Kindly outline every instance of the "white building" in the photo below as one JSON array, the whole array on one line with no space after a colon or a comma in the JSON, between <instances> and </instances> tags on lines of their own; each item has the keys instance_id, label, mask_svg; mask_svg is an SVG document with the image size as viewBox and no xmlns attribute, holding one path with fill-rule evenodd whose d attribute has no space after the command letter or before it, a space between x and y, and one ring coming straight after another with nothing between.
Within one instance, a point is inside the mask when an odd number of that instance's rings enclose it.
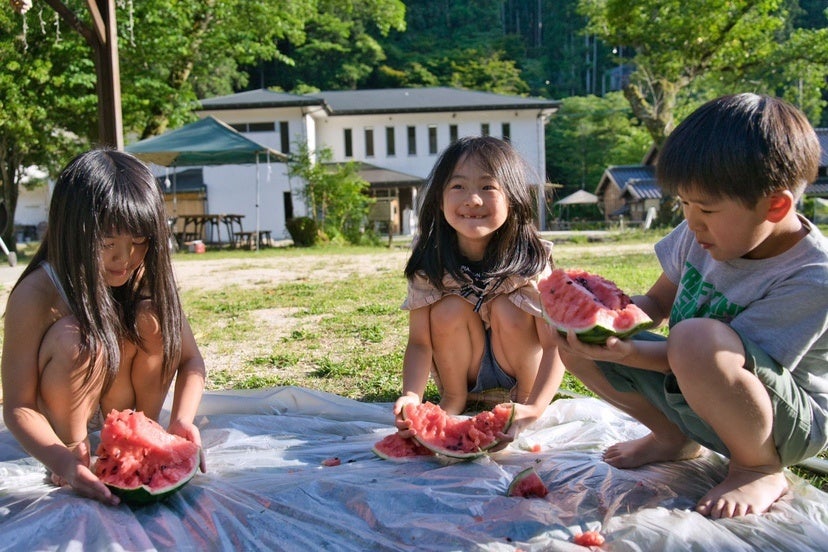
<instances>
[{"instance_id":1,"label":"white building","mask_svg":"<svg viewBox=\"0 0 828 552\"><path fill-rule=\"evenodd\" d=\"M418 190L431 170L440 152L453 140L468 135L490 135L509 139L539 176L537 185L540 220L544 220L545 143L544 128L548 118L559 108L557 101L438 87L431 88L337 91L298 95L258 90L202 100L198 115L210 115L230 125L255 141L287 154L295 151L298 143L306 143L311 151L330 148L334 162L356 161L362 164L361 176L371 184L371 194L396 206L395 230L403 234L413 232ZM289 180L285 163L271 163L268 168L241 165L207 166L203 168L203 179L207 189L206 210L212 213L241 213L251 222L255 216L257 177L261 183L258 196L260 228L271 230L274 238L288 238L285 222L289 217L305 215L304 204L294 192L304 184Z\"/></svg>"}]
</instances>

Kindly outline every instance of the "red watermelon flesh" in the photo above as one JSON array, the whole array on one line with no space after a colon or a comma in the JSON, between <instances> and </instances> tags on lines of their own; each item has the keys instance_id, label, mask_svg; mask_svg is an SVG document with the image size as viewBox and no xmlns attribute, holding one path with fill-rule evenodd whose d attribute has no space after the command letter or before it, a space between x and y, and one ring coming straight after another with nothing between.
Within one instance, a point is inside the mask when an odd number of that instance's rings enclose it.
<instances>
[{"instance_id":1,"label":"red watermelon flesh","mask_svg":"<svg viewBox=\"0 0 828 552\"><path fill-rule=\"evenodd\" d=\"M521 471L514 477L507 490L507 495L513 497L520 497L529 498L533 497L542 498L548 494L548 489L536 471L532 466Z\"/></svg>"},{"instance_id":2,"label":"red watermelon flesh","mask_svg":"<svg viewBox=\"0 0 828 552\"><path fill-rule=\"evenodd\" d=\"M592 343L604 343L609 336L624 338L652 326L653 322L647 314L632 302L630 298L611 281L582 270L568 269L556 269L546 278L541 280L538 284L544 316L548 323L564 335L570 330L574 331L581 341Z\"/></svg>"},{"instance_id":3,"label":"red watermelon flesh","mask_svg":"<svg viewBox=\"0 0 828 552\"><path fill-rule=\"evenodd\" d=\"M425 447L438 454L453 458L469 460L483 455L498 443L497 434L508 431L514 416L514 409L512 405L497 405L490 411L484 411L472 417L450 416L438 405L428 402L415 405L409 404L403 410L403 418L411 421L410 427L414 432L414 438Z\"/></svg>"},{"instance_id":4,"label":"red watermelon flesh","mask_svg":"<svg viewBox=\"0 0 828 552\"><path fill-rule=\"evenodd\" d=\"M143 503L155 501L176 491L190 480L198 469L201 449L195 444L181 437L167 433L162 426L139 411L128 410L120 411L112 410L106 417L101 433L101 441L96 452L98 458L94 467L95 474L117 494L129 502Z\"/></svg>"},{"instance_id":5,"label":"red watermelon flesh","mask_svg":"<svg viewBox=\"0 0 828 552\"><path fill-rule=\"evenodd\" d=\"M434 456L433 452L412 438L403 438L396 432L388 435L374 445L372 451L378 456L387 460L396 460L429 456Z\"/></svg>"}]
</instances>

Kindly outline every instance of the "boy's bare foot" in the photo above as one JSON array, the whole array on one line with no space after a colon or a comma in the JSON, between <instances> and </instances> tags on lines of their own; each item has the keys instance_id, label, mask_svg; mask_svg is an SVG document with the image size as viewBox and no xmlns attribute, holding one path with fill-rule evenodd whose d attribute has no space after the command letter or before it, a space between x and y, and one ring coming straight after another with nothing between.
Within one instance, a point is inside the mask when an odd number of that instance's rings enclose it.
<instances>
[{"instance_id":1,"label":"boy's bare foot","mask_svg":"<svg viewBox=\"0 0 828 552\"><path fill-rule=\"evenodd\" d=\"M766 512L774 502L787 492L788 488L787 481L783 472L775 469L771 471L764 471L760 468L746 468L730 464L728 474L722 482L711 490L697 503L696 511L715 519L735 517L752 513L758 514Z\"/></svg>"},{"instance_id":2,"label":"boy's bare foot","mask_svg":"<svg viewBox=\"0 0 828 552\"><path fill-rule=\"evenodd\" d=\"M663 441L658 439L651 433L644 437L612 445L604 453L603 460L614 467L623 469L636 467L655 462L686 460L698 457L701 452L701 446L696 442L683 438L677 442Z\"/></svg>"}]
</instances>

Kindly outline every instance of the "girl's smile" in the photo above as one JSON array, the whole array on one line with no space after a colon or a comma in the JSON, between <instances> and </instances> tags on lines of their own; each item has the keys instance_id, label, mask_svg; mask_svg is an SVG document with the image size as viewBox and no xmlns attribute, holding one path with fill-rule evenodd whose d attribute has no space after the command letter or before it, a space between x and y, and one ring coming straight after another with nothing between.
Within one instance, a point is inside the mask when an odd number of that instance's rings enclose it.
<instances>
[{"instance_id":1,"label":"girl's smile","mask_svg":"<svg viewBox=\"0 0 828 552\"><path fill-rule=\"evenodd\" d=\"M447 222L457 233L459 250L472 261L482 259L486 247L494 232L501 227L506 220L509 212L508 200L501 186L495 178L486 172L474 158L464 157L456 165L443 191L442 208Z\"/></svg>"},{"instance_id":2,"label":"girl's smile","mask_svg":"<svg viewBox=\"0 0 828 552\"><path fill-rule=\"evenodd\" d=\"M125 284L132 275L142 264L148 249L148 239L144 237L136 237L129 234L120 234L112 236L107 236L102 242L102 258L107 286L118 287Z\"/></svg>"}]
</instances>

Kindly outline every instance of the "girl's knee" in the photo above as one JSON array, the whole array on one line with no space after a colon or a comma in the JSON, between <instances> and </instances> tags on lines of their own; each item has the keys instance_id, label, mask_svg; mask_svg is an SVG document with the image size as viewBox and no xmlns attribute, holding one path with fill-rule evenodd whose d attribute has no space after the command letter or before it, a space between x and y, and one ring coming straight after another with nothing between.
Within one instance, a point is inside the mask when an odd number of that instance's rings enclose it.
<instances>
[{"instance_id":1,"label":"girl's knee","mask_svg":"<svg viewBox=\"0 0 828 552\"><path fill-rule=\"evenodd\" d=\"M456 325L465 324L473 316L479 318L473 309L472 305L462 298L455 295L448 295L431 305L430 312L430 320L432 327L444 329L444 330Z\"/></svg>"},{"instance_id":2,"label":"girl's knee","mask_svg":"<svg viewBox=\"0 0 828 552\"><path fill-rule=\"evenodd\" d=\"M493 333L495 333L521 340L530 339L536 339L537 335L534 318L532 315L524 311L511 302L506 296L500 296L492 301L490 313L490 320Z\"/></svg>"}]
</instances>

